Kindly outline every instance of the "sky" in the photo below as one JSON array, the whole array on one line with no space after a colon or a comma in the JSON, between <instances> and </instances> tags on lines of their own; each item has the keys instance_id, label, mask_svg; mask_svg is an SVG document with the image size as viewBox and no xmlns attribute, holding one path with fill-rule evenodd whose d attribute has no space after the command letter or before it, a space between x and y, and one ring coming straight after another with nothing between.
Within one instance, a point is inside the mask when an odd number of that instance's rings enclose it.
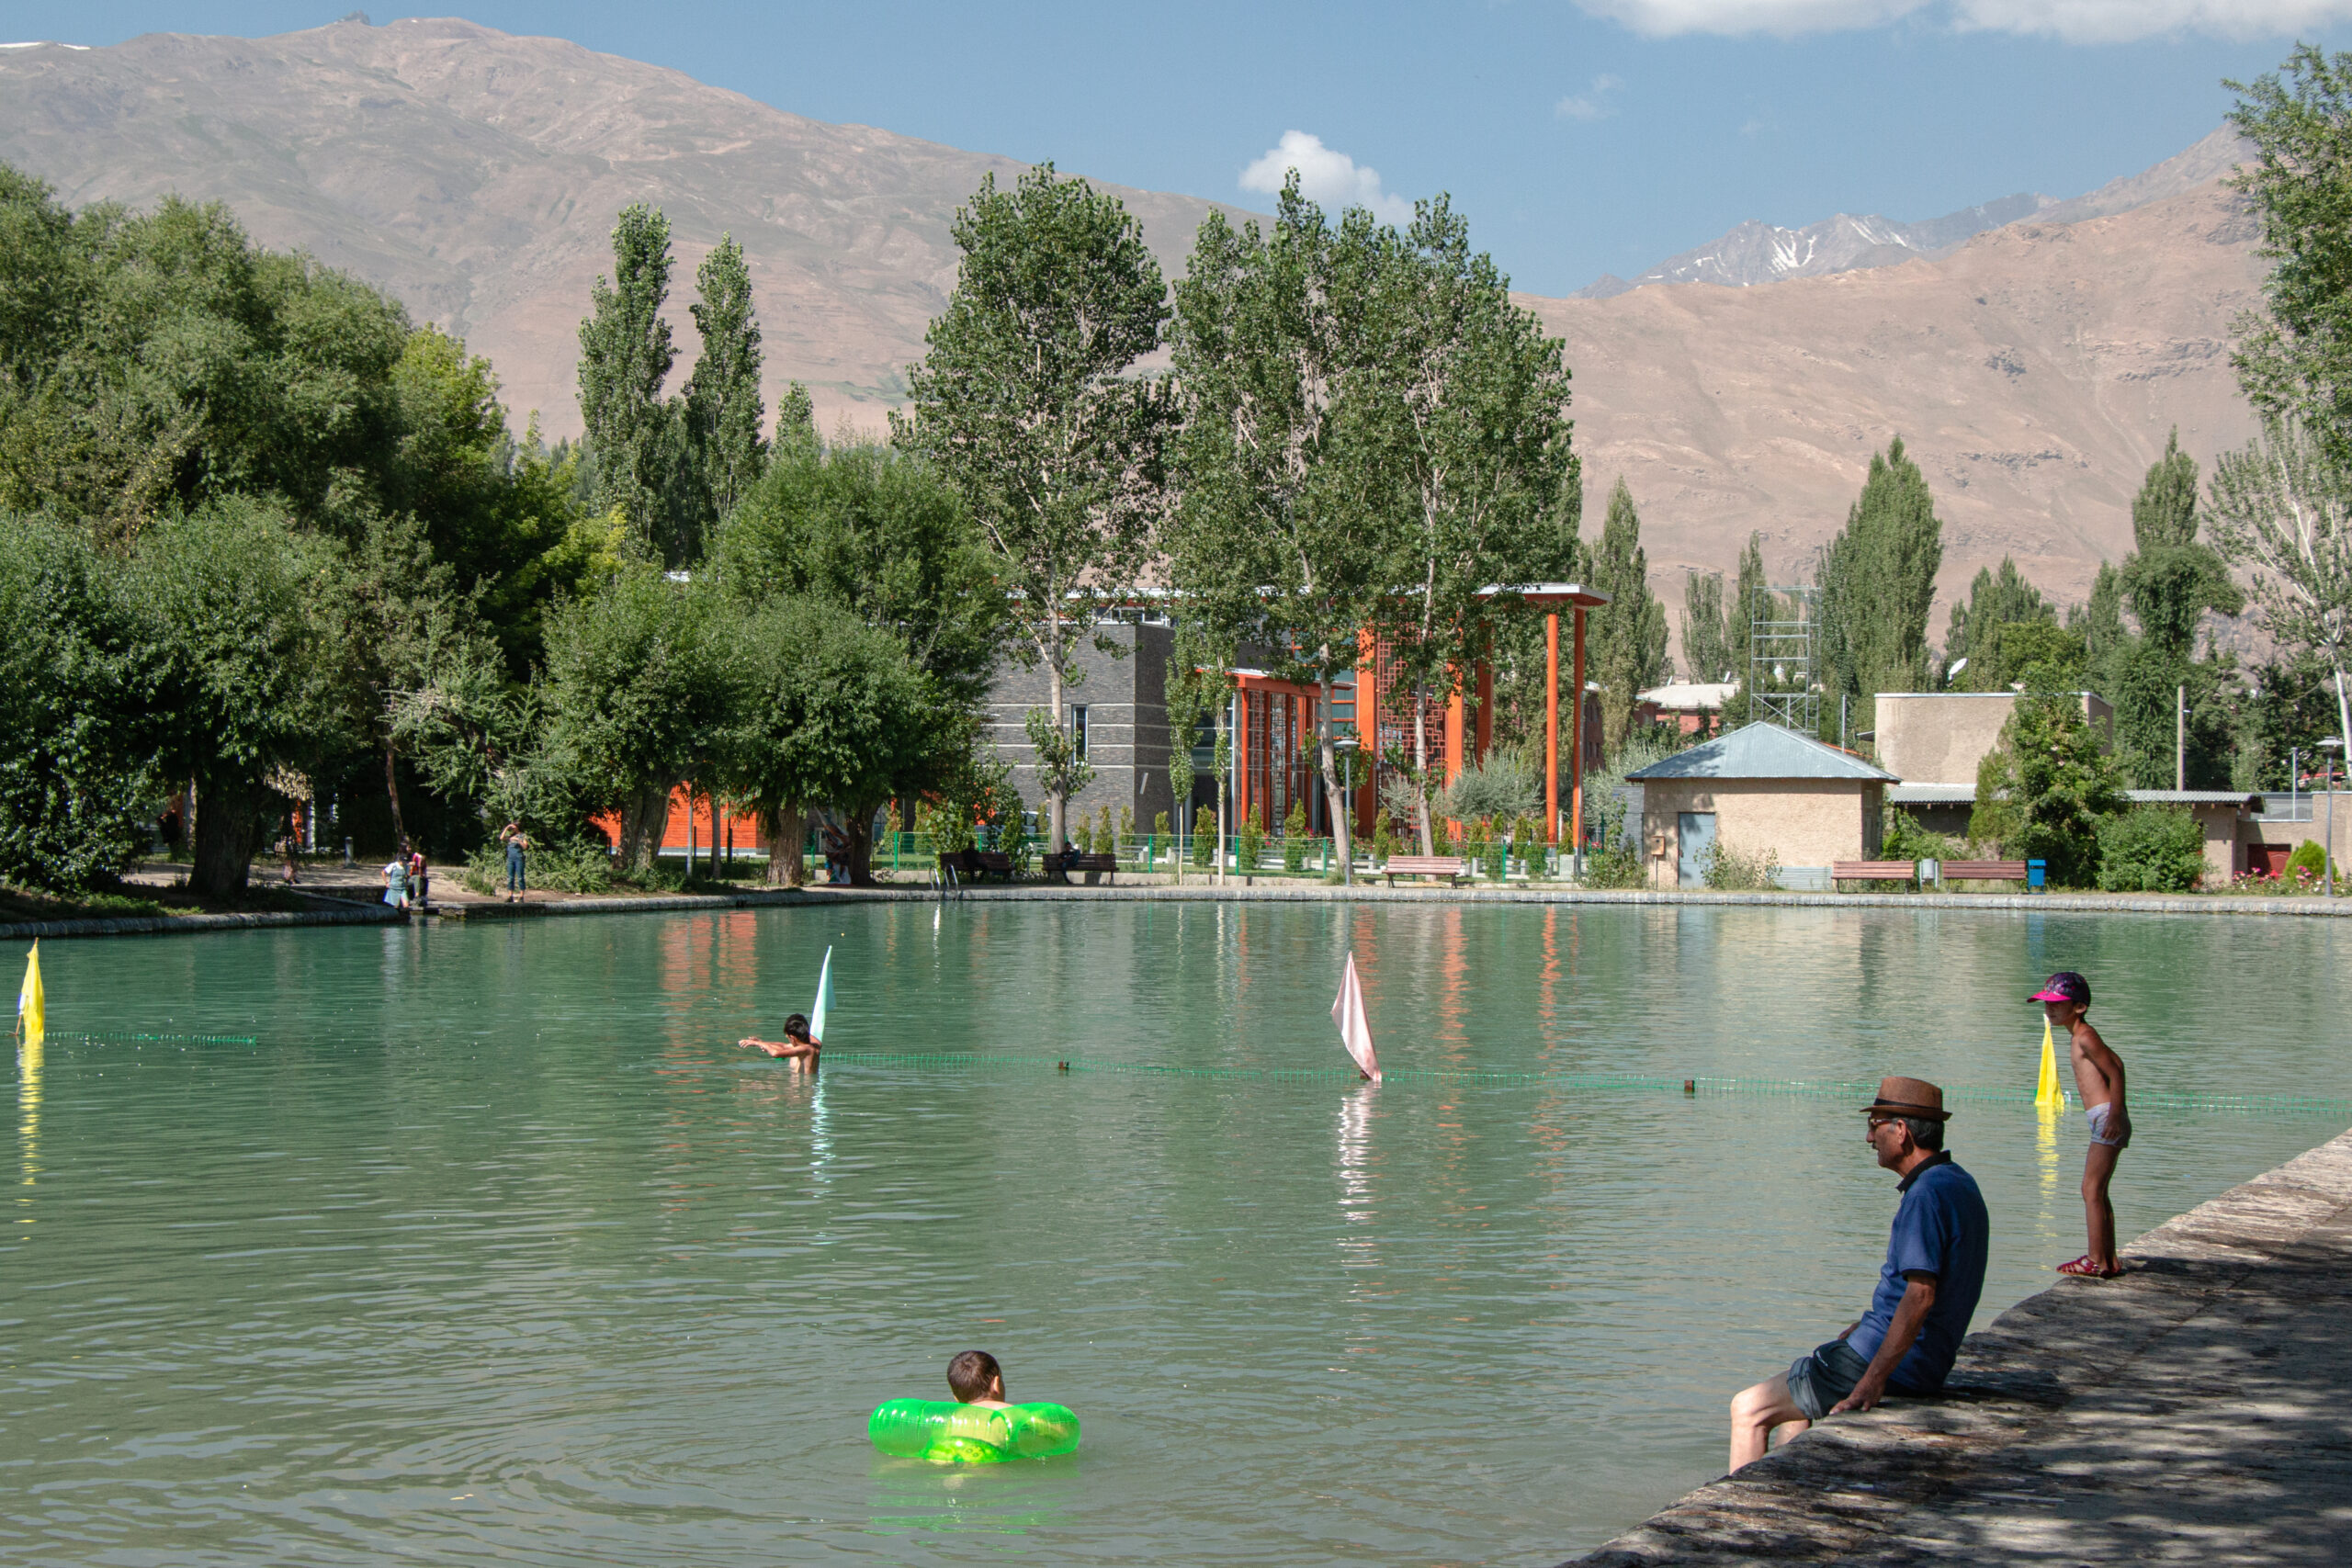
<instances>
[{"instance_id":1,"label":"sky","mask_svg":"<svg viewBox=\"0 0 2352 1568\"><path fill-rule=\"evenodd\" d=\"M1265 210L1289 165L1325 206L1358 201L1393 218L1417 198L1445 191L1519 288L1564 295L1609 272L1629 276L1751 218L1797 227L1840 211L1919 220L2025 189L2070 197L2173 155L2216 128L2234 99L2222 79L2248 80L2280 64L2295 41L2352 48L2352 0L1487 0L1464 4L1261 0L1144 6L1090 0L958 6L933 0L466 0L407 10L371 0L370 19L457 14L507 32L552 35L680 71L799 115L863 124L1134 186L1175 191ZM0 0L0 39L106 45L154 30L261 36L327 24L352 7L284 0Z\"/></svg>"}]
</instances>

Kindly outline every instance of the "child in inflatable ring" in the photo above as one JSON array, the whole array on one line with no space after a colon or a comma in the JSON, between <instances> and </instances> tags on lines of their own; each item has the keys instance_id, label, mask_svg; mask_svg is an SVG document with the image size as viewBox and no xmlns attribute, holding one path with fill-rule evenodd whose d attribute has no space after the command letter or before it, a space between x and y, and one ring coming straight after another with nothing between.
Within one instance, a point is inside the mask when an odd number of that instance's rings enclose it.
<instances>
[{"instance_id":1,"label":"child in inflatable ring","mask_svg":"<svg viewBox=\"0 0 2352 1568\"><path fill-rule=\"evenodd\" d=\"M882 1452L939 1463L987 1463L1069 1453L1080 1445L1079 1418L1064 1406L1045 1403L1016 1404L1007 1403L1001 1368L988 1351L965 1351L953 1358L947 1372L956 1404L910 1400L891 1401L877 1408L869 1422L869 1438Z\"/></svg>"}]
</instances>

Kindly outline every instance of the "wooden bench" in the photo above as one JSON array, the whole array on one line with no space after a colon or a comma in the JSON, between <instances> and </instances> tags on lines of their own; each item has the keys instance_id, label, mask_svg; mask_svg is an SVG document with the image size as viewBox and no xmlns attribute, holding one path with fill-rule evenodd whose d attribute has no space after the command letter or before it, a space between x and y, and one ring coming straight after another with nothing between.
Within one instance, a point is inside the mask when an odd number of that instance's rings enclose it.
<instances>
[{"instance_id":1,"label":"wooden bench","mask_svg":"<svg viewBox=\"0 0 2352 1568\"><path fill-rule=\"evenodd\" d=\"M1462 857L1391 855L1381 871L1387 880L1393 888L1395 878L1400 874L1447 878L1450 885L1457 885L1468 876L1468 863Z\"/></svg>"},{"instance_id":2,"label":"wooden bench","mask_svg":"<svg viewBox=\"0 0 2352 1568\"><path fill-rule=\"evenodd\" d=\"M1010 856L1002 852L967 849L958 852L944 852L938 857L942 873L951 886L978 881L991 874L1010 883L1012 877L1012 867Z\"/></svg>"},{"instance_id":3,"label":"wooden bench","mask_svg":"<svg viewBox=\"0 0 2352 1568\"><path fill-rule=\"evenodd\" d=\"M1887 881L1914 882L1917 873L1917 862L1905 861L1857 861L1832 863L1832 884L1843 881Z\"/></svg>"},{"instance_id":4,"label":"wooden bench","mask_svg":"<svg viewBox=\"0 0 2352 1568\"><path fill-rule=\"evenodd\" d=\"M2023 860L1992 860L1988 861L1948 861L1941 863L1941 875L1944 881L1998 880L2023 882L2028 878L2028 863Z\"/></svg>"},{"instance_id":5,"label":"wooden bench","mask_svg":"<svg viewBox=\"0 0 2352 1568\"><path fill-rule=\"evenodd\" d=\"M1048 878L1067 882L1070 872L1084 873L1087 886L1096 886L1099 875L1114 878L1118 866L1115 855L1108 853L1085 853L1070 852L1060 854L1049 854L1043 857L1041 863L1044 874Z\"/></svg>"}]
</instances>

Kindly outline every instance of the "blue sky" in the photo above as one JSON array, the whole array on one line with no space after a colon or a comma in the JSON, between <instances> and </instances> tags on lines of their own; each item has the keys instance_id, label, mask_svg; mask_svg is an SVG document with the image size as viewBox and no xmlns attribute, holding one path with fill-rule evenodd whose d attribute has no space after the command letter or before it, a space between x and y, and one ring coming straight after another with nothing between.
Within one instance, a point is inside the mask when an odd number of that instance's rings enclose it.
<instances>
[{"instance_id":1,"label":"blue sky","mask_svg":"<svg viewBox=\"0 0 2352 1568\"><path fill-rule=\"evenodd\" d=\"M1324 188L1396 203L1446 189L1520 288L1564 294L1609 271L1628 275L1752 217L1795 226L1841 210L1919 220L2022 189L2068 197L2171 155L2215 128L2233 98L2220 81L2275 69L2297 37L2334 49L2352 39L2352 0L1496 0L1484 4L1329 4L1285 0L1148 6L1047 0L979 6L910 0L818 4L731 0L478 0L406 10L364 0L371 18L458 13L508 32L549 34L673 68L795 112L1057 164L1066 172L1266 208L1243 180L1294 160L1318 172ZM80 0L73 6L0 0L0 38L106 44L153 30L261 35L322 25L350 7L273 0Z\"/></svg>"}]
</instances>

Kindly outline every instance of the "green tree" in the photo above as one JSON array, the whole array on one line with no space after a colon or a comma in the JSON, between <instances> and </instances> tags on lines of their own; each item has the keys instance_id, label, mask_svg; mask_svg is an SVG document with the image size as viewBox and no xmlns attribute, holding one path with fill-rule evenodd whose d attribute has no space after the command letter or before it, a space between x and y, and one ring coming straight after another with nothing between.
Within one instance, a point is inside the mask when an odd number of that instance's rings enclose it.
<instances>
[{"instance_id":1,"label":"green tree","mask_svg":"<svg viewBox=\"0 0 2352 1568\"><path fill-rule=\"evenodd\" d=\"M990 551L1018 632L1015 656L1047 673L1049 734L1066 733L1065 692L1081 678L1077 653L1084 642L1114 655L1117 645L1096 631L1105 611L1125 599L1148 554L1153 525L1163 504L1161 447L1175 406L1164 381L1130 375L1136 362L1158 348L1168 308L1159 270L1132 215L1081 180L1058 180L1050 163L1027 171L1007 193L989 175L951 227L964 257L956 290L927 333L927 359L909 371L911 412L892 417L898 441L929 456L968 504ZM1067 792L1049 794L1048 834L1057 849L1066 840Z\"/></svg>"},{"instance_id":2,"label":"green tree","mask_svg":"<svg viewBox=\"0 0 2352 1568\"><path fill-rule=\"evenodd\" d=\"M328 592L338 578L338 553L329 542L297 529L275 507L230 498L191 514L157 520L143 531L129 570L144 642L156 650L153 711L164 717L163 758L171 779L193 779L197 795L191 888L214 898L242 894L272 797L271 781L300 773L328 752L360 739L348 731L348 688L337 680L345 657L338 645L347 632Z\"/></svg>"},{"instance_id":3,"label":"green tree","mask_svg":"<svg viewBox=\"0 0 2352 1568\"><path fill-rule=\"evenodd\" d=\"M1318 687L1321 713L1329 713L1336 682L1357 666L1361 631L1374 621L1388 586L1374 457L1362 429L1381 361L1370 301L1391 241L1362 209L1349 211L1336 230L1300 194L1295 172L1285 186L1271 235L1250 221L1238 233L1216 212L1201 225L1186 278L1177 285L1171 338L1185 420L1172 457L1180 503L1169 540L1173 579L1190 598L1189 614L1228 649L1246 637L1285 663L1292 677ZM1335 733L1328 724L1317 742L1317 765L1344 868L1350 863L1349 825Z\"/></svg>"},{"instance_id":4,"label":"green tree","mask_svg":"<svg viewBox=\"0 0 2352 1568\"><path fill-rule=\"evenodd\" d=\"M2234 615L2244 608L2244 597L2217 552L2197 541L2197 465L2178 448L2176 430L2164 455L2151 468L2132 506L2136 552L2123 563L2120 575L2123 596L2151 649L2168 662L2186 663L2191 656L2197 626L2206 610Z\"/></svg>"},{"instance_id":5,"label":"green tree","mask_svg":"<svg viewBox=\"0 0 2352 1568\"><path fill-rule=\"evenodd\" d=\"M704 780L736 722L736 675L729 656L742 645L731 624L734 607L704 584L672 581L653 567L633 563L613 576L593 595L564 605L549 617L547 653L547 708L551 764L564 769L587 810L617 815L620 828L618 854L623 869L640 874L651 867L673 789L691 780Z\"/></svg>"},{"instance_id":6,"label":"green tree","mask_svg":"<svg viewBox=\"0 0 2352 1568\"><path fill-rule=\"evenodd\" d=\"M1611 750L1622 746L1627 737L1638 691L1657 682L1665 669L1668 632L1665 609L1648 589L1645 549L1641 546L1639 518L1631 492L1621 477L1612 488L1600 536L1592 552L1589 577L1594 591L1610 595L1610 604L1588 612L1588 647L1592 676L1601 687L1603 745Z\"/></svg>"},{"instance_id":7,"label":"green tree","mask_svg":"<svg viewBox=\"0 0 2352 1568\"><path fill-rule=\"evenodd\" d=\"M2187 892L2194 887L2207 872L2202 829L2187 809L2161 806L2141 806L2104 820L2098 831L2098 886L2106 891Z\"/></svg>"},{"instance_id":8,"label":"green tree","mask_svg":"<svg viewBox=\"0 0 2352 1568\"><path fill-rule=\"evenodd\" d=\"M2346 657L2352 657L2352 491L2343 468L2310 430L2290 423L2273 423L2244 450L2220 458L2211 487L2216 546L2229 560L2251 566L2257 626L2278 644L2320 664L2333 681L2338 737L2352 735L2352 697L2346 694Z\"/></svg>"},{"instance_id":9,"label":"green tree","mask_svg":"<svg viewBox=\"0 0 2352 1568\"><path fill-rule=\"evenodd\" d=\"M1966 598L1954 601L1943 650L1946 679L1953 689L1981 693L2007 690L2015 676L2001 651L2003 633L2013 625L2056 624L2057 609L2020 572L2012 558L2005 555L1997 570L1980 567Z\"/></svg>"},{"instance_id":10,"label":"green tree","mask_svg":"<svg viewBox=\"0 0 2352 1568\"><path fill-rule=\"evenodd\" d=\"M1499 627L1527 611L1509 587L1550 580L1577 564L1582 487L1566 412L1569 375L1561 341L1546 334L1538 317L1511 302L1507 276L1470 245L1466 220L1442 197L1418 205L1413 224L1387 252L1370 307L1380 354L1379 396L1364 410L1364 438L1379 446L1376 495L1397 510L1384 534L1392 542L1386 579L1396 590L1378 600L1388 649L1397 662L1396 699L1408 705L1411 756L1404 775L1415 786L1417 826L1423 852L1433 852L1427 785L1431 772L1420 715L1433 696L1457 692L1477 660L1492 653Z\"/></svg>"},{"instance_id":11,"label":"green tree","mask_svg":"<svg viewBox=\"0 0 2352 1568\"><path fill-rule=\"evenodd\" d=\"M706 257L696 274L700 299L690 309L702 340L701 352L684 389L684 419L712 518L724 520L748 493L767 463L768 445L761 433L765 411L760 391L761 340L744 254L729 233Z\"/></svg>"},{"instance_id":12,"label":"green tree","mask_svg":"<svg viewBox=\"0 0 2352 1568\"><path fill-rule=\"evenodd\" d=\"M2228 118L2256 147L2256 158L2235 179L2262 227L2260 255L2272 264L2263 283L2263 308L2239 320L2240 340L2233 360L2243 389L2267 420L2297 420L2338 470L2352 467L2352 185L2343 174L2352 156L2352 54L2327 55L2311 45L2298 45L2279 73L2266 73L2252 84L2224 83L2241 96Z\"/></svg>"},{"instance_id":13,"label":"green tree","mask_svg":"<svg viewBox=\"0 0 2352 1568\"><path fill-rule=\"evenodd\" d=\"M676 359L670 327L662 313L672 261L669 220L660 210L639 203L622 210L613 233L614 274L610 284L600 275L591 287L592 311L580 327L579 397L588 446L594 454L596 509L625 515L639 548L652 558L678 565L691 558L694 541L682 536L680 491L686 450L679 409L662 391Z\"/></svg>"},{"instance_id":14,"label":"green tree","mask_svg":"<svg viewBox=\"0 0 2352 1568\"><path fill-rule=\"evenodd\" d=\"M1687 573L1681 632L1685 667L1692 682L1704 683L1737 678L1731 673L1734 668L1729 623L1730 614L1737 608L1724 604L1724 579L1721 572L1701 573L1694 570Z\"/></svg>"},{"instance_id":15,"label":"green tree","mask_svg":"<svg viewBox=\"0 0 2352 1568\"><path fill-rule=\"evenodd\" d=\"M2102 750L2101 738L2086 718L2079 695L2053 693L2021 695L2002 731L2000 744L1981 761L1969 836L1981 843L1998 844L2010 857L2044 860L2051 882L2063 886L2092 886L2097 868L2101 821L2123 809L2128 801L2113 760Z\"/></svg>"},{"instance_id":16,"label":"green tree","mask_svg":"<svg viewBox=\"0 0 2352 1568\"><path fill-rule=\"evenodd\" d=\"M1871 728L1874 710L1871 700L1880 692L1924 690L1928 678L1927 628L1941 558L1940 526L1926 480L1897 435L1883 455L1873 455L1865 483L1842 530L1826 548L1819 571L1820 655L1826 697L1825 722L1839 695L1860 699L1857 728Z\"/></svg>"}]
</instances>

